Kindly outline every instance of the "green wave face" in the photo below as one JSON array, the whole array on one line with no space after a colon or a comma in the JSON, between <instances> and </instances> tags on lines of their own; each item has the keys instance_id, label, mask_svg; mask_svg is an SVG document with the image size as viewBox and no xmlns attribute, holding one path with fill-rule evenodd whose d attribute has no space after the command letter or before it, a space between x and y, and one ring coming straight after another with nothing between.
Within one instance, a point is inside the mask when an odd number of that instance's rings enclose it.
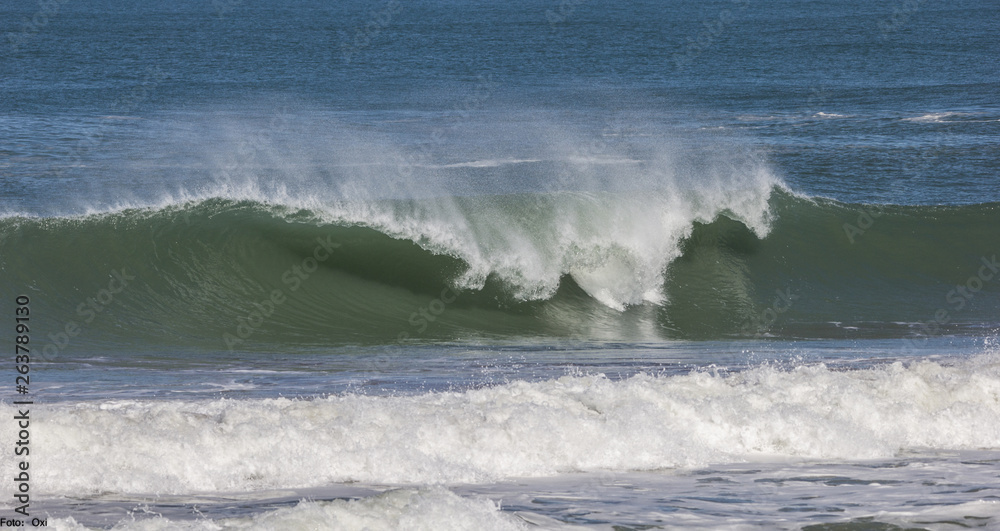
<instances>
[{"instance_id":1,"label":"green wave face","mask_svg":"<svg viewBox=\"0 0 1000 531\"><path fill-rule=\"evenodd\" d=\"M0 221L4 302L22 293L31 297L36 326L48 332L49 353L70 348L99 348L136 342L242 350L270 349L276 344L331 345L490 339L524 336L633 341L743 337L850 337L928 335L996 327L1000 298L1000 204L953 207L862 206L804 199L775 188L756 210L743 203L653 200L619 195L550 194L392 201L313 210L216 199L153 210L133 210L76 218L8 218Z\"/></svg>"},{"instance_id":2,"label":"green wave face","mask_svg":"<svg viewBox=\"0 0 1000 531\"><path fill-rule=\"evenodd\" d=\"M772 202L775 224L767 238L757 238L739 223L724 218L696 227L684 246L683 255L671 264L667 289L672 298L661 310L661 323L687 337L716 337L720 335L814 337L871 337L926 336L1000 326L1000 274L996 272L1000 249L1000 204L987 204L951 207L875 205L849 205L824 200L810 201L779 192Z\"/></svg>"}]
</instances>

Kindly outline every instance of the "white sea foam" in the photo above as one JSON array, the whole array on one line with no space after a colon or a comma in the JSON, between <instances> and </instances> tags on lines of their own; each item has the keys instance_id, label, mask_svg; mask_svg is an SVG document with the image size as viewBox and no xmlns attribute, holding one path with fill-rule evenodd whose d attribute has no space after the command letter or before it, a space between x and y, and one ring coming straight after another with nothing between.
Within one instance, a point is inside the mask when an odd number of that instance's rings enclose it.
<instances>
[{"instance_id":1,"label":"white sea foam","mask_svg":"<svg viewBox=\"0 0 1000 531\"><path fill-rule=\"evenodd\" d=\"M813 116L815 117L824 119L845 118L850 116L846 115L835 113L818 112Z\"/></svg>"},{"instance_id":2,"label":"white sea foam","mask_svg":"<svg viewBox=\"0 0 1000 531\"><path fill-rule=\"evenodd\" d=\"M123 531L150 531L173 530L204 531L238 530L264 531L287 531L323 529L385 531L453 530L457 531L478 530L514 531L528 528L522 521L513 516L502 513L494 502L487 499L461 497L439 486L422 489L398 489L373 497L350 501L338 500L327 502L304 501L293 507L280 509L248 517L219 519L173 520L159 516L142 515L121 521L113 529ZM81 531L89 529L70 517L52 520L49 526L58 531Z\"/></svg>"},{"instance_id":3,"label":"white sea foam","mask_svg":"<svg viewBox=\"0 0 1000 531\"><path fill-rule=\"evenodd\" d=\"M194 147L187 129L180 134L184 165L196 160L208 175L180 177L159 184L135 187L132 180L122 179L124 190L100 190L113 198L84 205L81 214L90 215L133 208L164 208L218 198L308 209L327 222L369 226L394 237L411 240L430 251L461 258L469 267L455 282L460 288L480 288L490 276L506 283L512 296L526 300L550 299L566 274L597 300L618 311L645 302L662 303L666 267L681 254L681 243L697 222L711 222L722 214L739 220L763 237L770 228L769 198L782 183L762 156L735 140L678 139L672 138L607 140L595 133L552 124L520 125L510 130L484 123L482 132L490 145L467 148L476 154L426 152L389 139L340 128L339 124L320 124L336 132L288 133L285 139L247 133L250 124L212 124L216 131ZM515 165L520 173L516 178L498 179L483 168Z\"/></svg>"},{"instance_id":4,"label":"white sea foam","mask_svg":"<svg viewBox=\"0 0 1000 531\"><path fill-rule=\"evenodd\" d=\"M663 278L667 265L681 254L681 240L689 235L695 221L710 222L725 211L742 220L761 235L766 234L769 222L767 204L770 187L726 189L726 182L709 181L692 190L653 191L642 193L557 193L514 199L508 197L486 198L473 201L429 200L416 204L355 203L327 209L333 222L365 224L397 238L409 239L434 252L459 257L470 267L458 281L463 288L481 288L489 275L497 275L512 287L512 294L524 300L551 298L566 273L594 298L615 309L647 301L657 303L664 301Z\"/></svg>"},{"instance_id":5,"label":"white sea foam","mask_svg":"<svg viewBox=\"0 0 1000 531\"><path fill-rule=\"evenodd\" d=\"M331 222L367 225L395 237L412 240L430 251L460 258L470 267L458 281L462 288L480 288L491 274L511 285L513 295L526 300L550 298L560 284L561 277L568 274L594 298L615 310L644 302L661 303L665 297L662 288L667 265L681 254L681 243L697 222L709 222L724 214L741 221L762 237L770 228L769 197L780 182L763 161L752 156L727 154L701 161L695 169L661 154L662 160L620 168L609 174L605 164L590 165L591 172L575 167L571 189L515 196L504 195L467 198L440 197L405 203L350 201L319 207Z\"/></svg>"},{"instance_id":6,"label":"white sea foam","mask_svg":"<svg viewBox=\"0 0 1000 531\"><path fill-rule=\"evenodd\" d=\"M172 401L123 400L73 405L32 406L32 488L55 494L219 492L319 486L350 481L386 484L422 484L495 481L504 478L554 475L571 471L648 470L765 459L866 459L890 457L908 449L1000 449L1000 361L994 354L951 365L926 360L865 370L834 371L823 365L801 366L789 371L764 366L728 376L702 372L673 377L641 375L617 382L601 376L570 376L542 382L518 382L481 389L400 397L342 395L319 399ZM3 440L16 440L12 422L0 426ZM3 455L2 466L12 468L13 454ZM3 406L7 415L15 414L14 406Z\"/></svg>"},{"instance_id":7,"label":"white sea foam","mask_svg":"<svg viewBox=\"0 0 1000 531\"><path fill-rule=\"evenodd\" d=\"M541 162L539 159L489 159L485 160L479 160L446 164L436 166L443 168L492 168L507 165L525 164Z\"/></svg>"},{"instance_id":8,"label":"white sea foam","mask_svg":"<svg viewBox=\"0 0 1000 531\"><path fill-rule=\"evenodd\" d=\"M963 116L967 115L969 113L953 112L936 112L934 113L929 113L915 117L904 118L903 121L920 122L926 122L937 123L949 121L948 119L952 117Z\"/></svg>"}]
</instances>

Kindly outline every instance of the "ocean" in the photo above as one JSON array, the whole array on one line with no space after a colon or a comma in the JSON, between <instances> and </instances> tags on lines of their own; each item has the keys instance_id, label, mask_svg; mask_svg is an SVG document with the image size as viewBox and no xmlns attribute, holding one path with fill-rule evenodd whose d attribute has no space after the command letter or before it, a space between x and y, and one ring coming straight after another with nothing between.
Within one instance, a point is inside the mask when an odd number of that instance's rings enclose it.
<instances>
[{"instance_id":1,"label":"ocean","mask_svg":"<svg viewBox=\"0 0 1000 531\"><path fill-rule=\"evenodd\" d=\"M788 1L397 0L352 2L229 0L45 0L0 4L0 302L7 361L0 370L0 527L76 530L363 529L772 529L805 530L1000 529L1000 4L983 0L794 2Z\"/></svg>"}]
</instances>

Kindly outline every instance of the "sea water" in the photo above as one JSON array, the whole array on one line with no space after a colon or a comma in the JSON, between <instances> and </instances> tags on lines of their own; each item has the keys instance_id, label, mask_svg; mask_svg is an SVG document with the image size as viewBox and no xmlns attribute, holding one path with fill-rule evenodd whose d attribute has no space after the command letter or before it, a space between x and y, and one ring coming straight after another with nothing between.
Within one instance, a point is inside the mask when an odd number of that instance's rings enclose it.
<instances>
[{"instance_id":1,"label":"sea water","mask_svg":"<svg viewBox=\"0 0 1000 531\"><path fill-rule=\"evenodd\" d=\"M998 6L985 0L953 3L647 2L604 4L585 1L272 3L245 0L130 3L98 0L1 6L0 121L0 299L10 360L1 396L2 516L62 529L948 529L1000 527L1000 244ZM15 361L17 336L28 336L29 361ZM19 390L17 367L28 364L30 383ZM28 484L30 506L13 495ZM30 416L26 437L15 416ZM15 481L26 461L30 480Z\"/></svg>"}]
</instances>

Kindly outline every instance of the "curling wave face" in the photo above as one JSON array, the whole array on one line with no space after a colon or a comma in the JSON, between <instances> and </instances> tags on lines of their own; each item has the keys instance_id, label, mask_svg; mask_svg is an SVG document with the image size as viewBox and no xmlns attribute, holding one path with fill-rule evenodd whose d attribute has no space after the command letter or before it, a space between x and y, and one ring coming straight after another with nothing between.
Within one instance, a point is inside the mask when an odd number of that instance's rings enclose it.
<instances>
[{"instance_id":1,"label":"curling wave face","mask_svg":"<svg viewBox=\"0 0 1000 531\"><path fill-rule=\"evenodd\" d=\"M731 138L676 138L639 119L595 135L573 134L573 128L516 116L498 124L466 124L468 142L456 140L453 153L426 151L341 124L323 122L315 132L290 128L285 137L247 136L248 124L238 123L191 146L190 134L161 133L170 176L158 184L143 168L108 169L83 204L12 209L0 218L0 265L5 273L1 296L34 295L40 320L55 334L46 353L132 341L238 350L273 349L274 345L384 344L404 340L453 340L526 336L635 341L671 338L784 337L893 337L982 331L993 322L1000 299L1000 204L952 206L861 205L801 196L788 188L759 153Z\"/></svg>"},{"instance_id":2,"label":"curling wave face","mask_svg":"<svg viewBox=\"0 0 1000 531\"><path fill-rule=\"evenodd\" d=\"M454 340L481 337L547 336L639 341L662 338L899 336L953 333L988 325L1000 300L999 250L1000 204L945 207L851 205L799 197L775 186L717 194L585 192L388 200L308 208L221 199L68 218L8 217L0 221L7 295L45 293L36 299L51 331L79 325L78 346L141 337L146 341L240 349L292 342L325 345L396 342L402 339Z\"/></svg>"}]
</instances>

